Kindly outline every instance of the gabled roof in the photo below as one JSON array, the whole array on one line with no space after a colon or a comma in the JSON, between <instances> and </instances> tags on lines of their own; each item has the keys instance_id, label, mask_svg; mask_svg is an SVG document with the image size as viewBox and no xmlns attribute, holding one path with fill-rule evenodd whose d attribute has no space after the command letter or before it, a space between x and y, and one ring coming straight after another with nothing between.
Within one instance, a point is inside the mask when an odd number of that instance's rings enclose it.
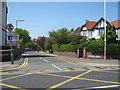
<instances>
[{"instance_id":1,"label":"gabled roof","mask_svg":"<svg viewBox=\"0 0 120 90\"><path fill-rule=\"evenodd\" d=\"M93 21L87 21L86 24L87 29L90 30L92 29L97 22Z\"/></svg>"},{"instance_id":2,"label":"gabled roof","mask_svg":"<svg viewBox=\"0 0 120 90\"><path fill-rule=\"evenodd\" d=\"M97 22L95 21L85 21L87 22L83 25L82 26L82 27L87 26L85 27L89 30L91 30Z\"/></svg>"},{"instance_id":3,"label":"gabled roof","mask_svg":"<svg viewBox=\"0 0 120 90\"><path fill-rule=\"evenodd\" d=\"M78 34L79 35L81 31L81 27L78 27L77 29L72 32L72 34Z\"/></svg>"},{"instance_id":4,"label":"gabled roof","mask_svg":"<svg viewBox=\"0 0 120 90\"><path fill-rule=\"evenodd\" d=\"M118 20L117 20L110 22L113 26L114 25L115 28L120 28L120 19Z\"/></svg>"},{"instance_id":5,"label":"gabled roof","mask_svg":"<svg viewBox=\"0 0 120 90\"><path fill-rule=\"evenodd\" d=\"M96 24L97 26L100 21L101 23L101 20L105 20L102 16L101 19L95 24L93 28L95 28ZM110 26L113 26L107 21L106 19L106 23Z\"/></svg>"}]
</instances>

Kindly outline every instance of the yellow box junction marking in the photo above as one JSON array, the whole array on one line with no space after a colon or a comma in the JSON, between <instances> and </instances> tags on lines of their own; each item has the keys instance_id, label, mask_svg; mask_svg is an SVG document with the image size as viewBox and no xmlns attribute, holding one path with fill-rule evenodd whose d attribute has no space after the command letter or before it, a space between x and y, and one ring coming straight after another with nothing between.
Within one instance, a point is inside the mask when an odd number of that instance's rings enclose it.
<instances>
[{"instance_id":1,"label":"yellow box junction marking","mask_svg":"<svg viewBox=\"0 0 120 90\"><path fill-rule=\"evenodd\" d=\"M60 77L69 78L71 78L67 80L62 82L47 89L48 90L52 90L50 89L55 88L62 85L75 79L85 80L92 81L100 82L109 83L116 84L120 84L120 82L104 81L104 80L88 79L89 78L78 78L80 77L92 71L93 70L90 70L86 72L81 74L74 77L70 76L66 76L53 74L50 74L42 72L37 72L29 73L22 75L12 77L0 80L0 81L5 80L7 80L20 77L25 76L31 74L38 74L47 75Z\"/></svg>"},{"instance_id":2,"label":"yellow box junction marking","mask_svg":"<svg viewBox=\"0 0 120 90\"><path fill-rule=\"evenodd\" d=\"M0 79L0 81L7 80L20 77L25 76L32 74L33 73L28 73L26 74L20 75L7 78L3 79Z\"/></svg>"},{"instance_id":3,"label":"yellow box junction marking","mask_svg":"<svg viewBox=\"0 0 120 90\"><path fill-rule=\"evenodd\" d=\"M69 82L82 76L92 71L93 70L89 70L86 72L81 74L71 78L62 82L51 87L45 90L51 90L52 88L56 88L64 84Z\"/></svg>"},{"instance_id":4,"label":"yellow box junction marking","mask_svg":"<svg viewBox=\"0 0 120 90\"><path fill-rule=\"evenodd\" d=\"M98 80L94 79L82 78L77 78L75 79L86 80L91 81L102 82L115 84L120 84L120 82L114 82L110 81ZM69 78L74 78L72 76L68 76L60 75L53 74L41 73L37 72L37 74L47 75L60 77Z\"/></svg>"},{"instance_id":5,"label":"yellow box junction marking","mask_svg":"<svg viewBox=\"0 0 120 90\"><path fill-rule=\"evenodd\" d=\"M21 90L28 90L26 89L25 89L18 87L11 85L0 83L0 85L5 86L7 87L16 89Z\"/></svg>"}]
</instances>

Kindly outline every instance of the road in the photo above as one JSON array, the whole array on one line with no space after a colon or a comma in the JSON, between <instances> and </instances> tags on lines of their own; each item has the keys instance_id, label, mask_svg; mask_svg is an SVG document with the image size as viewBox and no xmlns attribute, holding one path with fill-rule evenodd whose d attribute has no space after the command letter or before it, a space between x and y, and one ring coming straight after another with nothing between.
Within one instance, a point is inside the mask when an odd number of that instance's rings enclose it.
<instances>
[{"instance_id":1,"label":"road","mask_svg":"<svg viewBox=\"0 0 120 90\"><path fill-rule=\"evenodd\" d=\"M120 80L119 76L120 70L118 69L92 69L86 68L88 69L82 69L82 66L71 63L61 59L59 57L57 60L55 55L49 55L42 52L29 51L25 56L23 64L18 67L13 68L5 70L2 71L4 72L0 74L2 78L0 80L0 85L2 89L3 90L9 89L30 90L30 89L35 90L41 89L45 90L58 89L58 88L62 90L66 89L66 90L70 89L71 90L99 90L103 89L108 90L119 90L119 88L118 88L120 83L119 80Z\"/></svg>"}]
</instances>

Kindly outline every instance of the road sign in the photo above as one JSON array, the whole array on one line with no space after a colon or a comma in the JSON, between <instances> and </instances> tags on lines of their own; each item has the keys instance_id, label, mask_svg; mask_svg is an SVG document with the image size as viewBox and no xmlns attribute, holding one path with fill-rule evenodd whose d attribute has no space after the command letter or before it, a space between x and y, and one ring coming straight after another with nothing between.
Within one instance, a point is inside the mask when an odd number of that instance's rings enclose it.
<instances>
[{"instance_id":1,"label":"road sign","mask_svg":"<svg viewBox=\"0 0 120 90\"><path fill-rule=\"evenodd\" d=\"M7 30L11 32L14 28L15 27L11 24L7 24L6 29L9 29Z\"/></svg>"},{"instance_id":2,"label":"road sign","mask_svg":"<svg viewBox=\"0 0 120 90\"><path fill-rule=\"evenodd\" d=\"M8 36L8 40L12 40L13 39L12 36Z\"/></svg>"}]
</instances>

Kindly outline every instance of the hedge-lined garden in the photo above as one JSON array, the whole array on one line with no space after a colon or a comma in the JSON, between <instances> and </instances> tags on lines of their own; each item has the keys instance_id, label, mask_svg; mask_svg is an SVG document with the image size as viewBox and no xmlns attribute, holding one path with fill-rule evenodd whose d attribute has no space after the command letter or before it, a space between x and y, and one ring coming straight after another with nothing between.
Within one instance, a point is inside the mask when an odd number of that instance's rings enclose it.
<instances>
[{"instance_id":1,"label":"hedge-lined garden","mask_svg":"<svg viewBox=\"0 0 120 90\"><path fill-rule=\"evenodd\" d=\"M76 52L77 48L82 47L86 47L88 52L91 52L96 55L103 55L104 51L104 44L103 43L91 42L93 43L89 43L76 45L63 44L61 45L57 44L53 44L52 47L53 50L55 51L70 52ZM115 54L115 56L120 54L120 44L107 44L107 55L110 56L114 56Z\"/></svg>"},{"instance_id":2,"label":"hedge-lined garden","mask_svg":"<svg viewBox=\"0 0 120 90\"><path fill-rule=\"evenodd\" d=\"M97 40L93 38L88 40L85 36L83 36L76 34L72 34L72 30L69 30L65 28L61 28L63 29L60 29L56 31L52 30L54 31L49 32L49 36L51 37L46 38L44 47L46 51L47 50L59 51L66 52L76 52L77 50L77 48L85 47L87 48L87 52L92 52L92 54L97 55L103 55L104 53L104 34L101 34L101 37L98 39ZM107 56L111 57L112 56L118 57L120 52L120 41L116 40L117 36L115 32L113 31L115 30L107 30L107 35L106 33L107 39Z\"/></svg>"}]
</instances>

